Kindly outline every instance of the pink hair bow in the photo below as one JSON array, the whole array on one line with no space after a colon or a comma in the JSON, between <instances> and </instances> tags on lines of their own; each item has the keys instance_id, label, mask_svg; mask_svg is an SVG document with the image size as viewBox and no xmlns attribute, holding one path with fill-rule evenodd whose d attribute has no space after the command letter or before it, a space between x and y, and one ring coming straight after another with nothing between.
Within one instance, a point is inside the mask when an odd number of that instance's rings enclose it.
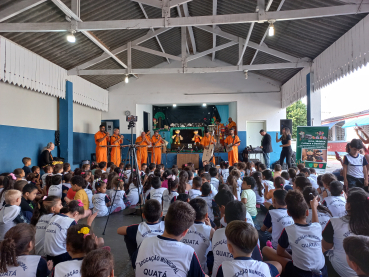
<instances>
[{"instance_id":1,"label":"pink hair bow","mask_svg":"<svg viewBox=\"0 0 369 277\"><path fill-rule=\"evenodd\" d=\"M84 206L83 202L79 199L76 201L80 202L78 204L78 206L83 207Z\"/></svg>"},{"instance_id":2,"label":"pink hair bow","mask_svg":"<svg viewBox=\"0 0 369 277\"><path fill-rule=\"evenodd\" d=\"M11 176L13 180L16 180L16 176L12 173L10 173L9 176Z\"/></svg>"},{"instance_id":3,"label":"pink hair bow","mask_svg":"<svg viewBox=\"0 0 369 277\"><path fill-rule=\"evenodd\" d=\"M85 234L83 237L84 239L88 236L90 236L90 234Z\"/></svg>"},{"instance_id":4,"label":"pink hair bow","mask_svg":"<svg viewBox=\"0 0 369 277\"><path fill-rule=\"evenodd\" d=\"M84 175L85 173L86 172L82 172L81 175Z\"/></svg>"},{"instance_id":5,"label":"pink hair bow","mask_svg":"<svg viewBox=\"0 0 369 277\"><path fill-rule=\"evenodd\" d=\"M44 200L49 196L44 196L42 200Z\"/></svg>"},{"instance_id":6,"label":"pink hair bow","mask_svg":"<svg viewBox=\"0 0 369 277\"><path fill-rule=\"evenodd\" d=\"M171 179L173 182L175 179L175 175L170 175L165 179Z\"/></svg>"},{"instance_id":7,"label":"pink hair bow","mask_svg":"<svg viewBox=\"0 0 369 277\"><path fill-rule=\"evenodd\" d=\"M105 179L101 181L105 182L103 183L107 183L107 179Z\"/></svg>"},{"instance_id":8,"label":"pink hair bow","mask_svg":"<svg viewBox=\"0 0 369 277\"><path fill-rule=\"evenodd\" d=\"M187 164L185 164L185 167L187 167Z\"/></svg>"}]
</instances>

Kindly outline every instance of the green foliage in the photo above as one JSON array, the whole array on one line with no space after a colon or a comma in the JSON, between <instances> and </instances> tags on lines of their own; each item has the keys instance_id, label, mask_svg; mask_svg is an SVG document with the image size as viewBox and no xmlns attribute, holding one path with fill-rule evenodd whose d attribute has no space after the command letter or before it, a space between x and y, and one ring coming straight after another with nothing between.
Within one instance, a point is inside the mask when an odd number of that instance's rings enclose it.
<instances>
[{"instance_id":1,"label":"green foliage","mask_svg":"<svg viewBox=\"0 0 369 277\"><path fill-rule=\"evenodd\" d=\"M295 138L297 137L297 126L307 126L307 109L306 105L301 102L301 100L298 100L298 101L286 108L287 114L287 119L292 119L292 125L293 123L292 132L292 137Z\"/></svg>"}]
</instances>

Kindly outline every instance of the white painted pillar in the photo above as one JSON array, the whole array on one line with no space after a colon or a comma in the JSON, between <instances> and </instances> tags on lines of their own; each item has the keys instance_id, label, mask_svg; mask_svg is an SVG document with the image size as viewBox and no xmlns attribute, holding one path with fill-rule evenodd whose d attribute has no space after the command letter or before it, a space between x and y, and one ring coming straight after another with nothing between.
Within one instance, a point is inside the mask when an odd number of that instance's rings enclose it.
<instances>
[{"instance_id":1,"label":"white painted pillar","mask_svg":"<svg viewBox=\"0 0 369 277\"><path fill-rule=\"evenodd\" d=\"M311 102L311 114L312 126L320 126L321 124L321 91L319 90L312 92L310 96Z\"/></svg>"}]
</instances>

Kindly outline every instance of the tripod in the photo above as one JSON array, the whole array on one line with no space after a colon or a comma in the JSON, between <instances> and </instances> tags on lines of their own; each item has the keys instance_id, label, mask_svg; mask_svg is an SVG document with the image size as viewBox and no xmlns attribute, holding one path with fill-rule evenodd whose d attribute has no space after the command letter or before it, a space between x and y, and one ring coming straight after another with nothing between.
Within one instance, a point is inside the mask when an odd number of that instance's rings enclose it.
<instances>
[{"instance_id":1,"label":"tripod","mask_svg":"<svg viewBox=\"0 0 369 277\"><path fill-rule=\"evenodd\" d=\"M136 148L135 144L133 144L133 129L135 126L135 122L133 121L129 121L128 129L131 129L131 139L126 159L126 163L132 161L131 165L133 170L132 170L131 174L137 173L136 183L136 187L138 187L138 196L140 200L140 195L141 195L143 200L143 188L141 182L141 177L139 173L140 171L138 165L137 159ZM101 235L105 235L105 231L110 217L115 199L116 197L117 191L116 189L115 194L112 203L104 229L103 234ZM142 206L140 202L140 209L141 221L143 221L142 214Z\"/></svg>"}]
</instances>

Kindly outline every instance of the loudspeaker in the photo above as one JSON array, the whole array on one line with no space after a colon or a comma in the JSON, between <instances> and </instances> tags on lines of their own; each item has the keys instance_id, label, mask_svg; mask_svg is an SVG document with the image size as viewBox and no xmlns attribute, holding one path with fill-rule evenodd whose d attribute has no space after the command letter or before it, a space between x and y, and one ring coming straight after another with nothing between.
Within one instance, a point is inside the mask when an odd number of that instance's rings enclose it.
<instances>
[{"instance_id":1,"label":"loudspeaker","mask_svg":"<svg viewBox=\"0 0 369 277\"><path fill-rule=\"evenodd\" d=\"M60 131L55 131L55 146L60 146Z\"/></svg>"},{"instance_id":2,"label":"loudspeaker","mask_svg":"<svg viewBox=\"0 0 369 277\"><path fill-rule=\"evenodd\" d=\"M289 128L291 133L292 133L292 120L290 119L281 119L280 122L280 132L282 135L282 129L286 127Z\"/></svg>"}]
</instances>

